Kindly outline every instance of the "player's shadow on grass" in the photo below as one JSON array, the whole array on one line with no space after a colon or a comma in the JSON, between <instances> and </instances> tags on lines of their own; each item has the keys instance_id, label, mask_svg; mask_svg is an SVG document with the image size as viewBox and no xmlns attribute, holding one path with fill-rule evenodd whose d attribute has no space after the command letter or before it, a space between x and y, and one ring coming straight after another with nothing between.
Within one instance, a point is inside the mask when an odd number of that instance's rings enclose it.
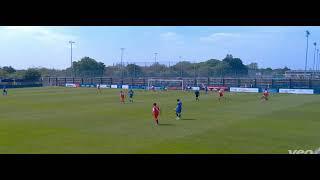
<instances>
[{"instance_id":1,"label":"player's shadow on grass","mask_svg":"<svg viewBox=\"0 0 320 180\"><path fill-rule=\"evenodd\" d=\"M174 124L170 124L162 123L164 124L160 123L159 125L162 126L174 126Z\"/></svg>"},{"instance_id":2,"label":"player's shadow on grass","mask_svg":"<svg viewBox=\"0 0 320 180\"><path fill-rule=\"evenodd\" d=\"M188 119L182 118L181 120L197 120L195 119L190 118Z\"/></svg>"}]
</instances>

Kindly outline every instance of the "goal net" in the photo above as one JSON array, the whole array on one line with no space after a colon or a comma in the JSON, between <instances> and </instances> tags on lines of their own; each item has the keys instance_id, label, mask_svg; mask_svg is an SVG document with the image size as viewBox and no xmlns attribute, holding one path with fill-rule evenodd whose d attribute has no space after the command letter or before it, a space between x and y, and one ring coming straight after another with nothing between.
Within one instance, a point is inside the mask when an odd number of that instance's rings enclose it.
<instances>
[{"instance_id":1,"label":"goal net","mask_svg":"<svg viewBox=\"0 0 320 180\"><path fill-rule=\"evenodd\" d=\"M148 79L148 85L147 89L150 90L182 90L184 89L184 85L183 80L177 80L159 79Z\"/></svg>"}]
</instances>

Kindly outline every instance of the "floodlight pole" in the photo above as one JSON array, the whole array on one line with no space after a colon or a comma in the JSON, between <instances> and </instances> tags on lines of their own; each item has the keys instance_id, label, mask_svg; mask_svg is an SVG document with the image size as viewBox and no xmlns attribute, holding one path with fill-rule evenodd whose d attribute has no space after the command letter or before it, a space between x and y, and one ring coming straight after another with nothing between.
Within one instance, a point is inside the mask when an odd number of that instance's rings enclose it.
<instances>
[{"instance_id":1,"label":"floodlight pole","mask_svg":"<svg viewBox=\"0 0 320 180\"><path fill-rule=\"evenodd\" d=\"M317 69L319 74L320 68L320 57L319 48L317 52L318 54L318 67L317 65L318 68Z\"/></svg>"},{"instance_id":2,"label":"floodlight pole","mask_svg":"<svg viewBox=\"0 0 320 180\"><path fill-rule=\"evenodd\" d=\"M312 73L313 75L315 70L316 56L316 47L317 43L315 41L314 44L315 47L314 52L314 56L313 69L313 73Z\"/></svg>"},{"instance_id":3,"label":"floodlight pole","mask_svg":"<svg viewBox=\"0 0 320 180\"><path fill-rule=\"evenodd\" d=\"M70 41L69 42L71 46L71 58L70 56L71 60L71 77L73 73L73 66L72 53L72 44L76 42Z\"/></svg>"},{"instance_id":4,"label":"floodlight pole","mask_svg":"<svg viewBox=\"0 0 320 180\"><path fill-rule=\"evenodd\" d=\"M317 51L316 54L315 67L315 72L314 70L315 74L318 70L318 66L319 56L319 49L315 50Z\"/></svg>"},{"instance_id":5,"label":"floodlight pole","mask_svg":"<svg viewBox=\"0 0 320 180\"><path fill-rule=\"evenodd\" d=\"M123 78L123 55L125 48L120 48L121 50L121 66L120 64L121 70L121 78Z\"/></svg>"},{"instance_id":6,"label":"floodlight pole","mask_svg":"<svg viewBox=\"0 0 320 180\"><path fill-rule=\"evenodd\" d=\"M155 56L154 59L155 57L154 61L155 59L154 66L154 71L156 74L157 69L156 65L157 61L157 54L159 53L154 53ZM160 74L160 76L161 76L161 75Z\"/></svg>"},{"instance_id":7,"label":"floodlight pole","mask_svg":"<svg viewBox=\"0 0 320 180\"><path fill-rule=\"evenodd\" d=\"M305 67L305 72L304 73L306 78L307 65L307 61L308 51L308 38L310 34L310 33L307 29L306 33L307 43L306 50L306 54Z\"/></svg>"},{"instance_id":8,"label":"floodlight pole","mask_svg":"<svg viewBox=\"0 0 320 180\"><path fill-rule=\"evenodd\" d=\"M320 69L320 56L319 49L317 49L317 59L316 68L316 72L319 73Z\"/></svg>"},{"instance_id":9,"label":"floodlight pole","mask_svg":"<svg viewBox=\"0 0 320 180\"><path fill-rule=\"evenodd\" d=\"M154 53L155 55L155 65L157 61L157 54L159 53Z\"/></svg>"},{"instance_id":10,"label":"floodlight pole","mask_svg":"<svg viewBox=\"0 0 320 180\"><path fill-rule=\"evenodd\" d=\"M182 67L181 58L183 57L179 56L180 68L180 76L182 79Z\"/></svg>"}]
</instances>

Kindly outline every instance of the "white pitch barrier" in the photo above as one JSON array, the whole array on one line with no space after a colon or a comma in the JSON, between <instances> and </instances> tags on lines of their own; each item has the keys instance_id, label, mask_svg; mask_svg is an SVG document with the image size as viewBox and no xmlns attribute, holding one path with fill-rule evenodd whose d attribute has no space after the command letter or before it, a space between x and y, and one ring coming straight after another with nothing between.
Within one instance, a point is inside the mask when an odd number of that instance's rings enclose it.
<instances>
[{"instance_id":1,"label":"white pitch barrier","mask_svg":"<svg viewBox=\"0 0 320 180\"><path fill-rule=\"evenodd\" d=\"M257 88L242 88L234 87L230 87L230 92L245 92L258 93L259 91L259 89Z\"/></svg>"},{"instance_id":2,"label":"white pitch barrier","mask_svg":"<svg viewBox=\"0 0 320 180\"><path fill-rule=\"evenodd\" d=\"M65 87L71 87L76 88L78 86L76 84L72 83L67 83L66 82Z\"/></svg>"},{"instance_id":3,"label":"white pitch barrier","mask_svg":"<svg viewBox=\"0 0 320 180\"><path fill-rule=\"evenodd\" d=\"M122 85L122 89L129 89L129 85Z\"/></svg>"},{"instance_id":4,"label":"white pitch barrier","mask_svg":"<svg viewBox=\"0 0 320 180\"><path fill-rule=\"evenodd\" d=\"M110 85L102 84L101 85L100 83L100 88L110 88ZM97 88L99 85L98 83L96 86Z\"/></svg>"},{"instance_id":5,"label":"white pitch barrier","mask_svg":"<svg viewBox=\"0 0 320 180\"><path fill-rule=\"evenodd\" d=\"M195 90L200 90L200 87L192 87L192 90L197 91Z\"/></svg>"},{"instance_id":6,"label":"white pitch barrier","mask_svg":"<svg viewBox=\"0 0 320 180\"><path fill-rule=\"evenodd\" d=\"M312 89L279 89L279 93L295 94L314 94L314 90Z\"/></svg>"}]
</instances>

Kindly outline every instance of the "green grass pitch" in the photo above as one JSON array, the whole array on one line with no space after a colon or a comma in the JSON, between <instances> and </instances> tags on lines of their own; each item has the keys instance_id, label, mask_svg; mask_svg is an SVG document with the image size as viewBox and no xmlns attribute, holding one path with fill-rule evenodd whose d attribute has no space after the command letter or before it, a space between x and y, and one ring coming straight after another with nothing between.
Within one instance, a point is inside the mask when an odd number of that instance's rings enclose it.
<instances>
[{"instance_id":1,"label":"green grass pitch","mask_svg":"<svg viewBox=\"0 0 320 180\"><path fill-rule=\"evenodd\" d=\"M226 93L227 101L219 103L217 93L205 95L202 91L200 101L196 102L193 93L173 91L165 92L157 92L135 91L134 103L119 104L119 90L109 89L102 89L102 94L97 94L96 89L82 88L67 88L51 87L44 88L9 89L9 96L0 96L0 153L4 154L9 153L60 153L105 153L154 154L171 153L175 154L188 153L209 153L228 154L257 153L261 154L270 153L288 154L288 150L301 149L306 150L310 149L314 150L320 147L320 135L319 131L320 125L320 95L297 95L277 94L271 95L270 100L266 102L260 100L261 94L253 93L240 93L236 94ZM155 126L152 118L151 111L153 102L158 102L162 111L160 117L160 126ZM183 105L182 120L176 120L174 110L177 98L181 98Z\"/></svg>"}]
</instances>

